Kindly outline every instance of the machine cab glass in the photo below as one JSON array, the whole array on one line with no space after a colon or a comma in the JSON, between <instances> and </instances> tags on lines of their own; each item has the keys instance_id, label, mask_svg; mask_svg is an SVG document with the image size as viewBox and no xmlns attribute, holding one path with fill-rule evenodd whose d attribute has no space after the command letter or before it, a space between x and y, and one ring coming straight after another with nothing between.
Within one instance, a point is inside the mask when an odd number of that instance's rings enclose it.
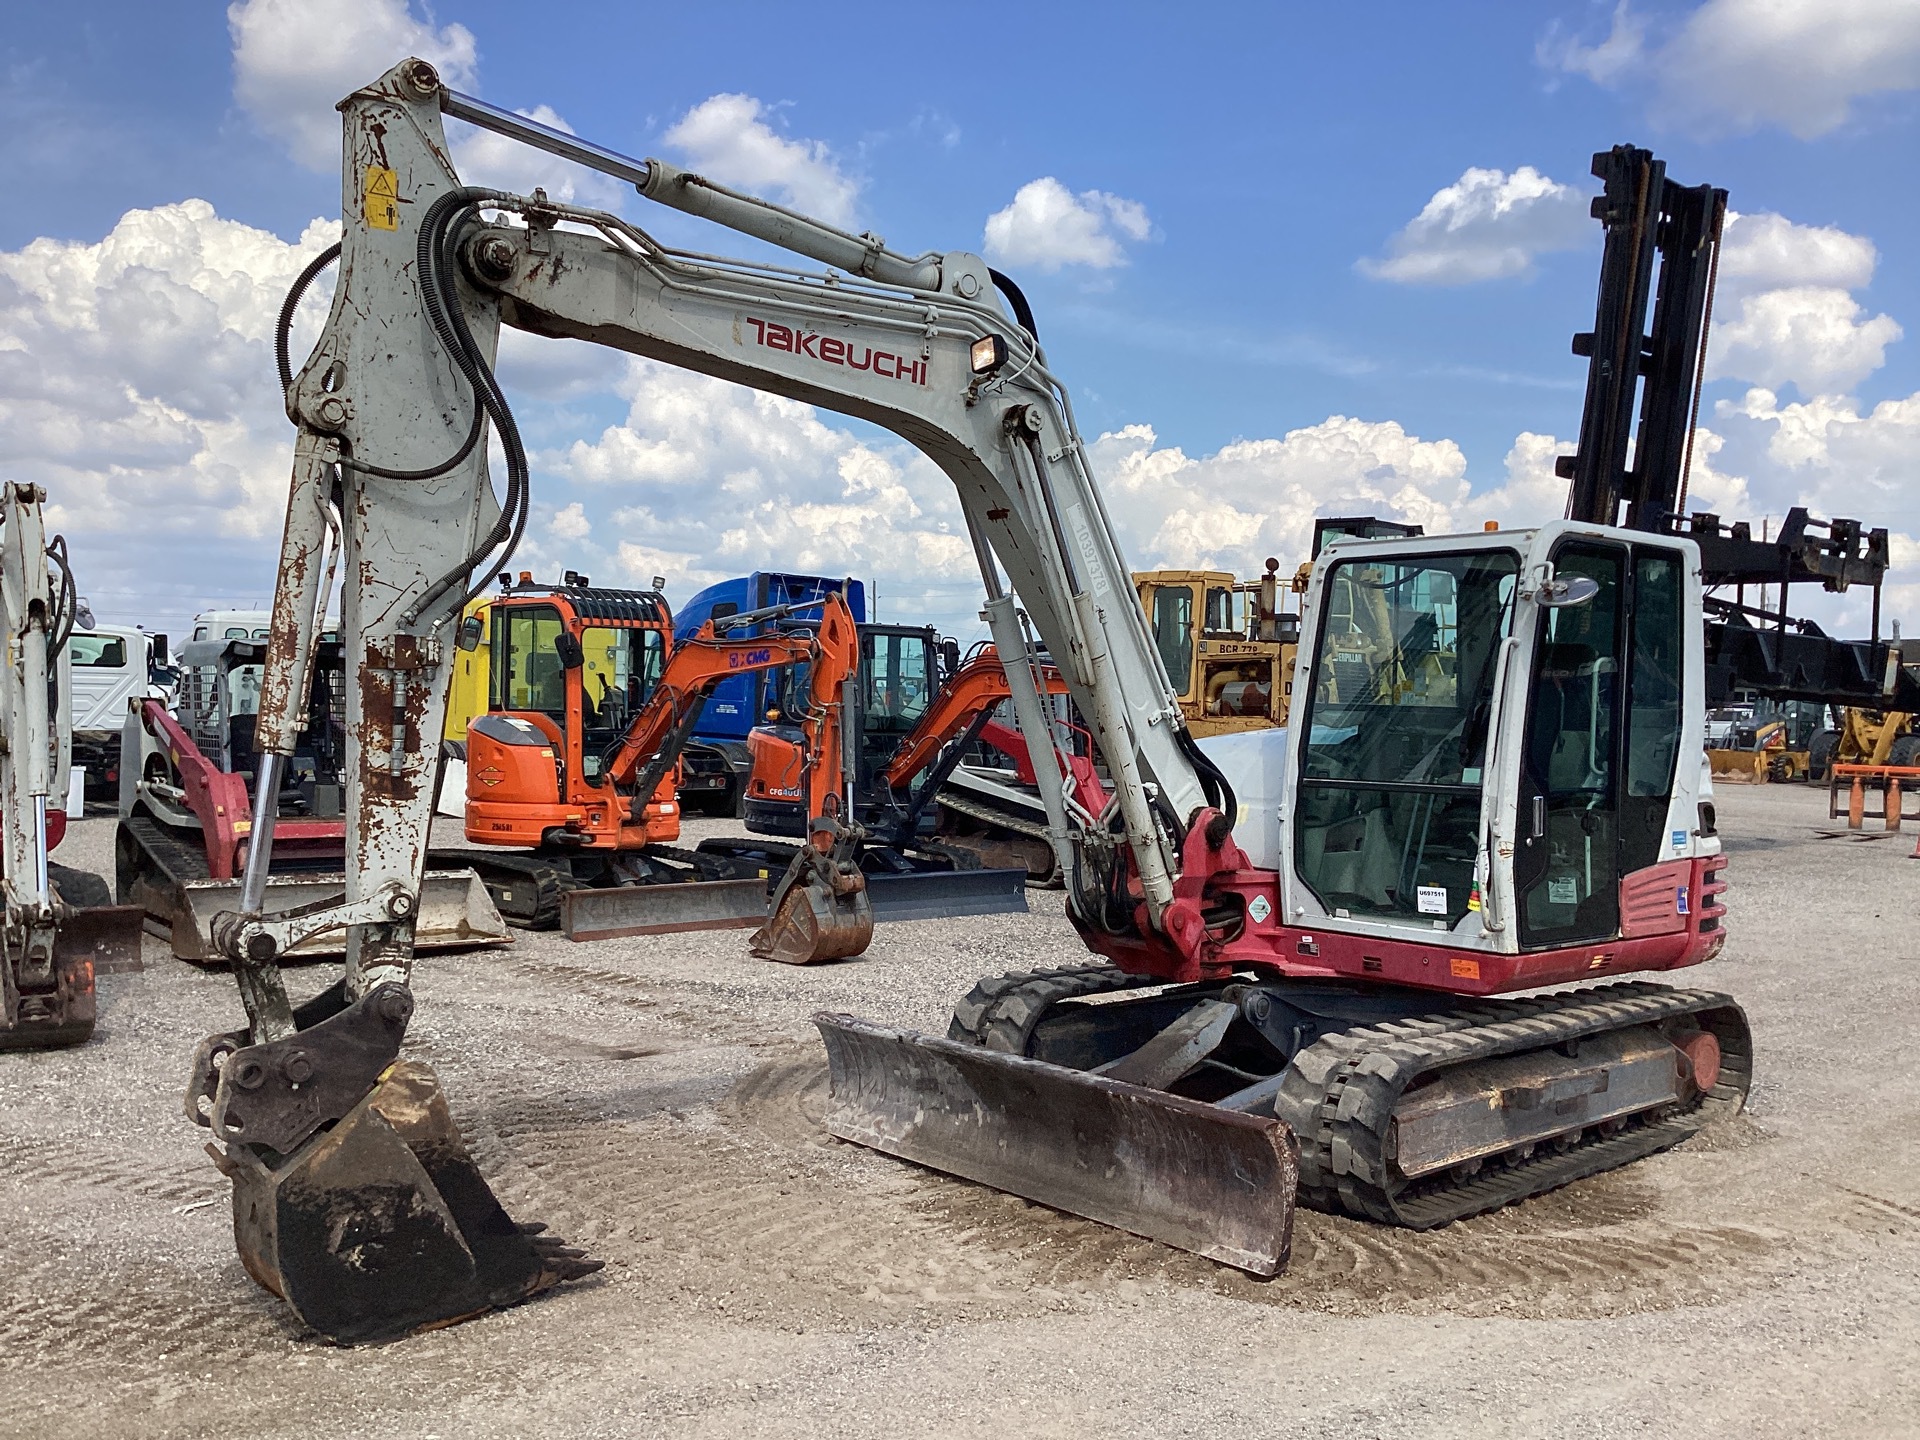
<instances>
[{"instance_id":1,"label":"machine cab glass","mask_svg":"<svg viewBox=\"0 0 1920 1440\"><path fill-rule=\"evenodd\" d=\"M1318 640L1304 722L1306 734L1293 832L1295 872L1332 914L1453 925L1473 907L1483 781L1499 656L1513 628L1521 557L1509 548L1332 560L1325 578Z\"/></svg>"}]
</instances>

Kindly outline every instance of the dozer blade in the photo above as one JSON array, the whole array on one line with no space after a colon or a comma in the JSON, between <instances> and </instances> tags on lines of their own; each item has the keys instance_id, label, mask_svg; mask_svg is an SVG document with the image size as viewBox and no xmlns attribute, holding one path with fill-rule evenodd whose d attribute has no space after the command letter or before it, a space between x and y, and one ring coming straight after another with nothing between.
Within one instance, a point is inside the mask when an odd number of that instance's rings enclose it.
<instances>
[{"instance_id":1,"label":"dozer blade","mask_svg":"<svg viewBox=\"0 0 1920 1440\"><path fill-rule=\"evenodd\" d=\"M403 1060L387 1069L371 1091L337 1123L270 1167L246 1145L230 1145L223 1166L233 1178L235 1236L242 1261L256 1282L285 1299L301 1320L335 1344L366 1343L451 1324L514 1303L601 1268L601 1263L509 1217L470 1158L430 1067Z\"/></svg>"},{"instance_id":2,"label":"dozer blade","mask_svg":"<svg viewBox=\"0 0 1920 1440\"><path fill-rule=\"evenodd\" d=\"M749 940L749 951L756 957L796 966L860 955L872 940L875 912L863 882L840 893L828 882L816 876L788 888L773 913Z\"/></svg>"},{"instance_id":3,"label":"dozer blade","mask_svg":"<svg viewBox=\"0 0 1920 1440\"><path fill-rule=\"evenodd\" d=\"M874 918L877 923L1010 913L1027 913L1025 868L870 873L866 877Z\"/></svg>"},{"instance_id":4,"label":"dozer blade","mask_svg":"<svg viewBox=\"0 0 1920 1440\"><path fill-rule=\"evenodd\" d=\"M513 944L512 935L481 881L471 870L427 870L415 935L416 951L499 947ZM199 879L172 886L170 898L147 886L141 893L150 913L162 905L175 957L210 966L227 963L213 941L211 927L215 915L238 910L241 881ZM344 877L338 873L274 875L268 879L264 908L267 913L286 911L343 893ZM293 959L314 959L344 954L346 931L338 930L311 937L285 953Z\"/></svg>"},{"instance_id":5,"label":"dozer blade","mask_svg":"<svg viewBox=\"0 0 1920 1440\"><path fill-rule=\"evenodd\" d=\"M1288 1263L1298 1170L1297 1146L1287 1125L1053 1064L874 1024L842 1014L814 1015L828 1052L831 1090L825 1128L840 1138L1189 1251L1261 1276L1272 1276Z\"/></svg>"},{"instance_id":6,"label":"dozer blade","mask_svg":"<svg viewBox=\"0 0 1920 1440\"><path fill-rule=\"evenodd\" d=\"M1707 753L1712 779L1756 784L1767 783L1770 775L1768 752L1762 751L1730 749L1709 749Z\"/></svg>"},{"instance_id":7,"label":"dozer blade","mask_svg":"<svg viewBox=\"0 0 1920 1440\"><path fill-rule=\"evenodd\" d=\"M767 887L764 879L703 881L671 884L640 884L601 889L572 889L561 896L560 924L567 939L584 942L619 937L759 926L766 921Z\"/></svg>"}]
</instances>

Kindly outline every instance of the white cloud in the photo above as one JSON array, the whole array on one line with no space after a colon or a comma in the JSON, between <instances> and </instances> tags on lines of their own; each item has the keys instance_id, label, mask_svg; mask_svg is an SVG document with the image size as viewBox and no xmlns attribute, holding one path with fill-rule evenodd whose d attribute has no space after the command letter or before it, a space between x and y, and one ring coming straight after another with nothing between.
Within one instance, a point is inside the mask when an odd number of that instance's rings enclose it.
<instances>
[{"instance_id":1,"label":"white cloud","mask_svg":"<svg viewBox=\"0 0 1920 1440\"><path fill-rule=\"evenodd\" d=\"M50 521L73 541L77 574L100 612L126 612L134 596L266 593L271 589L275 540L283 521L291 451L271 355L271 329L288 283L307 260L340 233L337 223L315 220L295 243L221 217L202 199L127 213L98 243L41 239L0 256L0 470L48 488ZM323 283L305 299L294 345L313 334L331 288Z\"/></svg>"},{"instance_id":2,"label":"white cloud","mask_svg":"<svg viewBox=\"0 0 1920 1440\"><path fill-rule=\"evenodd\" d=\"M985 253L1011 266L1028 266L1049 274L1071 264L1108 270L1128 263L1124 243L1146 241L1153 229L1143 204L1094 189L1074 195L1057 179L1048 175L1023 185L1008 206L988 217L985 228Z\"/></svg>"},{"instance_id":3,"label":"white cloud","mask_svg":"<svg viewBox=\"0 0 1920 1440\"><path fill-rule=\"evenodd\" d=\"M1741 379L1772 388L1791 383L1807 394L1833 394L1849 389L1884 364L1885 348L1902 337L1901 326L1885 313L1869 317L1848 291L1870 283L1878 257L1872 242L1832 227L1801 226L1774 214L1728 216L1720 265L1718 310L1708 356L1707 377Z\"/></svg>"},{"instance_id":4,"label":"white cloud","mask_svg":"<svg viewBox=\"0 0 1920 1440\"><path fill-rule=\"evenodd\" d=\"M767 108L758 99L746 94L719 94L693 107L664 135L665 142L679 150L693 169L725 185L762 196L842 228L852 228L859 182L845 173L825 143L781 137L766 121Z\"/></svg>"},{"instance_id":5,"label":"white cloud","mask_svg":"<svg viewBox=\"0 0 1920 1440\"><path fill-rule=\"evenodd\" d=\"M558 541L571 542L584 539L591 533L592 527L586 516L581 502L574 501L558 510L548 522L547 529Z\"/></svg>"},{"instance_id":6,"label":"white cloud","mask_svg":"<svg viewBox=\"0 0 1920 1440\"><path fill-rule=\"evenodd\" d=\"M341 123L334 106L349 93L375 79L404 57L417 56L434 63L446 83L461 89L472 89L477 58L474 35L459 23L438 27L413 17L406 0L240 0L226 11L233 48L235 98L266 132L285 142L298 162L325 173L339 169L341 152Z\"/></svg>"},{"instance_id":7,"label":"white cloud","mask_svg":"<svg viewBox=\"0 0 1920 1440\"><path fill-rule=\"evenodd\" d=\"M1307 556L1315 515L1368 513L1445 530L1468 493L1465 456L1452 440L1425 441L1407 434L1399 424L1333 416L1319 424L1290 431L1281 439L1238 440L1209 455L1190 456L1180 447L1160 447L1153 427L1139 423L1103 435L1090 446L1090 457L1130 562L1142 568L1163 566L1221 568L1256 576L1270 555L1289 568Z\"/></svg>"},{"instance_id":8,"label":"white cloud","mask_svg":"<svg viewBox=\"0 0 1920 1440\"><path fill-rule=\"evenodd\" d=\"M769 567L875 578L899 604L917 592L935 617L963 624L979 605L977 573L952 484L929 462L905 444L862 438L807 405L648 361L630 360L617 388L629 404L625 419L589 439L536 455L536 471L571 483L581 500L560 513L549 530L572 543L558 559L578 568L609 570L636 584L664 574L677 597L728 575Z\"/></svg>"},{"instance_id":9,"label":"white cloud","mask_svg":"<svg viewBox=\"0 0 1920 1440\"><path fill-rule=\"evenodd\" d=\"M1612 87L1646 77L1652 89L1648 100L1655 118L1707 136L1778 126L1805 140L1844 126L1859 99L1920 87L1920 0L1706 0L1662 40L1649 42L1649 26L1624 3L1615 10L1611 32L1593 47L1550 33L1537 52L1541 63Z\"/></svg>"},{"instance_id":10,"label":"white cloud","mask_svg":"<svg viewBox=\"0 0 1920 1440\"><path fill-rule=\"evenodd\" d=\"M1489 168L1468 168L1458 181L1437 191L1417 216L1389 240L1385 258L1360 260L1358 268L1371 277L1400 283L1454 285L1530 274L1537 254L1586 246L1599 233L1589 218L1588 199L1579 190L1557 183L1527 165L1510 172Z\"/></svg>"}]
</instances>

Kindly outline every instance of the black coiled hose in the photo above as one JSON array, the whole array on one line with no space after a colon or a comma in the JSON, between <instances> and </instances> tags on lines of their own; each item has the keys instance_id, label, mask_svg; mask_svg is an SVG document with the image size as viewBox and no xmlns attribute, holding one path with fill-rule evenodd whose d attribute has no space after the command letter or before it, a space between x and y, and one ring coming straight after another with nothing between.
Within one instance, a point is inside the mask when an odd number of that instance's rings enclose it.
<instances>
[{"instance_id":1,"label":"black coiled hose","mask_svg":"<svg viewBox=\"0 0 1920 1440\"><path fill-rule=\"evenodd\" d=\"M427 210L417 240L417 271L429 321L474 391L476 402L475 421L467 449L478 439L482 412L492 420L501 441L508 465L507 493L496 523L462 562L430 585L403 617L409 625L453 586L464 582L481 559L501 545L505 546L494 568L505 567L523 537L530 506L530 475L524 445L507 401L469 329L457 288L457 247L462 230L481 205L489 202L518 203L517 196L481 187L465 187L439 196ZM485 580L464 593L457 611L485 586Z\"/></svg>"}]
</instances>

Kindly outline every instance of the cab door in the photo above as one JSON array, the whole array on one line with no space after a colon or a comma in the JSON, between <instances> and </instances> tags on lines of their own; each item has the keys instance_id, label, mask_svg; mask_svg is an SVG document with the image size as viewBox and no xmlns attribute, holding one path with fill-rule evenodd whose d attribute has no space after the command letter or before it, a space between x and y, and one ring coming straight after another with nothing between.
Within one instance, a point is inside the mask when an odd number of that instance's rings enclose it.
<instances>
[{"instance_id":1,"label":"cab door","mask_svg":"<svg viewBox=\"0 0 1920 1440\"><path fill-rule=\"evenodd\" d=\"M1515 829L1514 882L1521 948L1538 949L1611 939L1618 933L1621 854L1623 723L1628 607L1628 551L1624 545L1570 536L1550 552L1557 581L1590 578L1598 588L1589 600L1540 610L1534 644L1529 710L1521 756Z\"/></svg>"}]
</instances>

